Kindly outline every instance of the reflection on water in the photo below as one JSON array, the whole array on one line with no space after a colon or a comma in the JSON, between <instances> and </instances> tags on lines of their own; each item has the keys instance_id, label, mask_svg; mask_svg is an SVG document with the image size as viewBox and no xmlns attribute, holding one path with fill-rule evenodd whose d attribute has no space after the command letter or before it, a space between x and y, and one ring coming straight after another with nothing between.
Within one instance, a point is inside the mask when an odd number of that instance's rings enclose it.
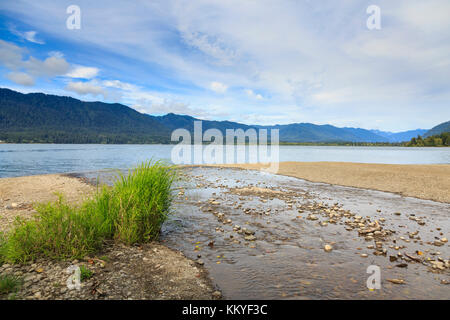
<instances>
[{"instance_id":1,"label":"reflection on water","mask_svg":"<svg viewBox=\"0 0 450 320\"><path fill-rule=\"evenodd\" d=\"M449 269L437 272L430 272L429 264L418 263L404 258L406 254L414 255L419 250L422 259L450 259L450 252L448 243L438 247L431 244L437 239L449 236L450 224L450 205L400 196L388 193L307 182L299 179L243 170L212 168L187 168L185 177L179 186L177 198L171 218L164 226L161 239L166 245L184 252L189 258L202 260L214 281L227 299L450 299L449 285L440 283L450 280ZM346 230L345 218L332 223L326 223L329 219L322 215L324 209L317 208L335 208L367 219L383 221L383 229L396 232L383 240L382 247L387 249L386 255L374 255L374 249L369 249L376 241L368 241L355 230ZM369 291L365 285L369 276L366 272L368 265L375 265L381 268L382 290ZM238 233L237 225L253 234L257 241L247 241L245 232ZM391 283L386 279L402 279L406 284L400 285ZM324 244L332 244L332 252L324 252ZM317 216L317 220L306 219L312 211ZM391 262L390 256L399 257L399 252L404 257ZM418 231L418 236L411 238L407 235ZM103 181L109 175L105 173L100 177ZM425 223L418 225L416 218Z\"/></svg>"}]
</instances>

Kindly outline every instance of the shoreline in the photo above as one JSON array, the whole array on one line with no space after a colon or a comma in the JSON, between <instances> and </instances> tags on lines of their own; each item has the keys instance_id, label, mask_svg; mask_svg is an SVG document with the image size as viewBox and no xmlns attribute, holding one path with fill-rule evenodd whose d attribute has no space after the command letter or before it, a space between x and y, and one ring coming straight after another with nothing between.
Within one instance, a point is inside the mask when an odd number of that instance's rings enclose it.
<instances>
[{"instance_id":1,"label":"shoreline","mask_svg":"<svg viewBox=\"0 0 450 320\"><path fill-rule=\"evenodd\" d=\"M298 178L306 181L366 189L388 192L397 194L404 196L446 203L450 203L450 164L425 164L421 165L409 164L379 164L344 162L279 162L279 171L275 174ZM226 168L235 168L247 170L261 170L266 167L261 164L221 164L212 166Z\"/></svg>"},{"instance_id":2,"label":"shoreline","mask_svg":"<svg viewBox=\"0 0 450 320\"><path fill-rule=\"evenodd\" d=\"M393 147L416 148L450 148L450 146L441 145L437 146L429 146L425 145L421 146L409 146L401 144L393 143L385 143L374 144L363 142L360 143L344 142L342 144L336 143L328 143L288 142L279 142L278 146L314 146L327 147L331 146L336 147ZM64 143L42 142L27 142L23 143L13 142L0 142L0 145L25 145L30 144L35 145L35 144L58 145L172 145L174 146L178 144L176 142L170 143Z\"/></svg>"},{"instance_id":3,"label":"shoreline","mask_svg":"<svg viewBox=\"0 0 450 320\"><path fill-rule=\"evenodd\" d=\"M279 163L279 171L275 174L297 178L311 182L324 183L334 185L387 192L409 197L445 203L450 203L450 164L389 164L346 162L329 162L325 161L313 162L305 162L288 161ZM50 174L42 174L14 177L0 177L0 194L5 194L5 190L10 190L1 187L10 179L17 179L24 182L37 179L33 183L41 185L46 178L58 180L63 179L77 179L81 182L81 186L72 186L68 183L69 188L63 186L67 182L61 181L59 187L64 189L51 191L61 191L67 196L77 198L95 190L94 186L87 181L79 178L77 174L71 173L54 173ZM218 167L260 171L267 167L259 163L251 164L246 163L242 164L181 165L180 167ZM41 201L54 201L58 197L48 191ZM38 196L43 193L39 187L34 189ZM81 196L73 193L72 187L81 192ZM0 197L0 211L5 206Z\"/></svg>"}]
</instances>

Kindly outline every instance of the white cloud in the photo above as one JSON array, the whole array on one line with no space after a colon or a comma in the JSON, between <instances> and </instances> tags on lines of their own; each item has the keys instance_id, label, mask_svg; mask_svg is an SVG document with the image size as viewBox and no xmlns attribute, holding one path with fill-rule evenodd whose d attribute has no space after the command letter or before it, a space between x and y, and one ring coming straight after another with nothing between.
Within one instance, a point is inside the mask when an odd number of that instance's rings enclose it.
<instances>
[{"instance_id":1,"label":"white cloud","mask_svg":"<svg viewBox=\"0 0 450 320\"><path fill-rule=\"evenodd\" d=\"M253 90L249 89L245 89L244 92L250 97L254 99L261 100L263 100L263 96L261 94L255 93Z\"/></svg>"},{"instance_id":2,"label":"white cloud","mask_svg":"<svg viewBox=\"0 0 450 320\"><path fill-rule=\"evenodd\" d=\"M7 78L16 83L21 85L28 86L33 86L35 82L33 78L29 75L25 73L21 72L12 72L8 74L7 73Z\"/></svg>"},{"instance_id":3,"label":"white cloud","mask_svg":"<svg viewBox=\"0 0 450 320\"><path fill-rule=\"evenodd\" d=\"M22 69L35 76L47 76L51 77L64 75L68 72L70 65L61 55L56 55L54 54L42 61L32 56L29 56L28 60L23 60L24 49L19 47L14 44L1 40L0 41L0 62L7 68L11 70L20 70Z\"/></svg>"},{"instance_id":4,"label":"white cloud","mask_svg":"<svg viewBox=\"0 0 450 320\"><path fill-rule=\"evenodd\" d=\"M102 95L106 98L106 92L102 86L98 85L96 81L90 82L84 82L80 81L78 82L70 82L66 85L65 89L76 93L80 95L90 95L88 94L95 96Z\"/></svg>"},{"instance_id":5,"label":"white cloud","mask_svg":"<svg viewBox=\"0 0 450 320\"><path fill-rule=\"evenodd\" d=\"M215 81L213 82L211 82L210 87L211 90L217 93L225 93L227 91L228 87L228 86L222 83Z\"/></svg>"},{"instance_id":6,"label":"white cloud","mask_svg":"<svg viewBox=\"0 0 450 320\"><path fill-rule=\"evenodd\" d=\"M2 63L6 68L14 70L20 67L22 63L22 55L23 49L19 47L14 44L4 41L0 39L0 63Z\"/></svg>"},{"instance_id":7,"label":"white cloud","mask_svg":"<svg viewBox=\"0 0 450 320\"><path fill-rule=\"evenodd\" d=\"M45 44L45 42L41 40L36 39L37 32L35 31L28 31L23 33L23 38L27 40L28 41L39 44Z\"/></svg>"},{"instance_id":8,"label":"white cloud","mask_svg":"<svg viewBox=\"0 0 450 320\"><path fill-rule=\"evenodd\" d=\"M99 69L94 67L76 66L71 67L73 68L65 75L68 77L74 78L89 79L95 78L98 74L99 73Z\"/></svg>"},{"instance_id":9,"label":"white cloud","mask_svg":"<svg viewBox=\"0 0 450 320\"><path fill-rule=\"evenodd\" d=\"M85 21L89 28L82 29L69 41L83 53L100 52L89 59L89 63L95 63L95 58L102 67L102 76L114 69L114 80L121 71L125 76L117 83L100 83L104 87L122 92L125 103L133 105L133 94L147 96L156 105L159 98L176 101L204 110L213 105L226 105L227 110L235 119L244 114L261 114L248 121L264 121L291 122L294 113L297 121L345 123L345 119L355 118L367 128L382 118L386 129L408 129L427 126L450 116L448 105L450 69L450 21L446 14L450 9L449 0L413 0L403 1L379 0L377 4L381 7L382 30L370 31L366 28L366 4L353 0L338 2L334 0L312 1L271 1L155 0L134 6L119 1L106 10L100 5L85 4ZM57 6L50 0L32 1L8 1L2 4L7 13L21 17L32 29L55 38L67 39L67 31L59 26L64 25L66 16L60 14L62 6ZM18 49L4 51L0 44L0 61L11 66L17 65ZM137 83L147 83L154 88L163 88L164 93L139 88L124 90L125 79L133 79ZM256 88L251 93L227 88ZM110 56L125 57L122 65ZM252 93L265 98L251 101ZM180 93L174 98L170 92Z\"/></svg>"},{"instance_id":10,"label":"white cloud","mask_svg":"<svg viewBox=\"0 0 450 320\"><path fill-rule=\"evenodd\" d=\"M114 88L121 89L127 91L137 92L139 89L139 87L135 85L129 83L123 82L119 80L105 80L102 82L104 86Z\"/></svg>"},{"instance_id":11,"label":"white cloud","mask_svg":"<svg viewBox=\"0 0 450 320\"><path fill-rule=\"evenodd\" d=\"M23 63L23 67L28 70L32 74L39 76L48 76L50 77L64 75L67 73L70 67L69 63L63 58L55 57L56 56L51 56L42 61L33 57L31 57Z\"/></svg>"},{"instance_id":12,"label":"white cloud","mask_svg":"<svg viewBox=\"0 0 450 320\"><path fill-rule=\"evenodd\" d=\"M412 2L408 1L400 4L398 10L394 11L390 11L389 8L387 13L392 15L393 17L397 17L404 23L409 25L415 29L413 31L423 33L446 32L450 31L450 21L448 13L450 10L450 2L439 0L428 0L426 1L416 1Z\"/></svg>"},{"instance_id":13,"label":"white cloud","mask_svg":"<svg viewBox=\"0 0 450 320\"><path fill-rule=\"evenodd\" d=\"M11 24L10 26L9 24L9 31L19 37L30 42L38 44L45 44L45 42L36 38L37 34L37 31L33 31L33 30L24 32L17 30L16 26Z\"/></svg>"},{"instance_id":14,"label":"white cloud","mask_svg":"<svg viewBox=\"0 0 450 320\"><path fill-rule=\"evenodd\" d=\"M231 65L235 61L237 57L237 53L232 49L228 48L224 42L220 39L214 39L203 33L198 32L182 31L181 32L182 38L187 44L197 49L202 52L208 57L213 58L212 62L221 65Z\"/></svg>"}]
</instances>

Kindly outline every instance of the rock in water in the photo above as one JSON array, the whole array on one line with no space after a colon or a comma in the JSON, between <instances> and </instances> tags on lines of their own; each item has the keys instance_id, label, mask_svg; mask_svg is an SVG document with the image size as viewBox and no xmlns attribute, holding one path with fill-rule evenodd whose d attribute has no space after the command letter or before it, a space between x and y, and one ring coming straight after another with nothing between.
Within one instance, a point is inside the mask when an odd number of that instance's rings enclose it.
<instances>
[{"instance_id":1,"label":"rock in water","mask_svg":"<svg viewBox=\"0 0 450 320\"><path fill-rule=\"evenodd\" d=\"M203 260L199 259L195 262L197 262L197 264L203 266L204 264Z\"/></svg>"},{"instance_id":2,"label":"rock in water","mask_svg":"<svg viewBox=\"0 0 450 320\"><path fill-rule=\"evenodd\" d=\"M387 279L387 281L388 281L395 284L405 284L405 281L401 279Z\"/></svg>"},{"instance_id":3,"label":"rock in water","mask_svg":"<svg viewBox=\"0 0 450 320\"><path fill-rule=\"evenodd\" d=\"M247 241L255 241L256 239L256 237L252 235L247 235L249 236L245 236L244 239Z\"/></svg>"}]
</instances>

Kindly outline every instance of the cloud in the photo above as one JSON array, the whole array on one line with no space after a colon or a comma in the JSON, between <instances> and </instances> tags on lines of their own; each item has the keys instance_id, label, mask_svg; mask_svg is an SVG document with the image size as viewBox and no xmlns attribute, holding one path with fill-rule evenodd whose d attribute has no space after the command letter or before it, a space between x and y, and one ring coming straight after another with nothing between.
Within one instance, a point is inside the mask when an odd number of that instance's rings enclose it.
<instances>
[{"instance_id":1,"label":"cloud","mask_svg":"<svg viewBox=\"0 0 450 320\"><path fill-rule=\"evenodd\" d=\"M23 33L23 38L27 40L28 41L39 44L45 44L45 42L41 40L36 39L37 32L35 31L28 31Z\"/></svg>"},{"instance_id":2,"label":"cloud","mask_svg":"<svg viewBox=\"0 0 450 320\"><path fill-rule=\"evenodd\" d=\"M31 73L37 76L47 76L52 77L56 76L65 75L68 71L70 67L69 63L63 58L53 56L45 59L44 61L31 57L23 63L23 67Z\"/></svg>"},{"instance_id":3,"label":"cloud","mask_svg":"<svg viewBox=\"0 0 450 320\"><path fill-rule=\"evenodd\" d=\"M448 1L434 0L430 0L426 1L401 3L398 11L388 11L393 17L397 17L404 23L414 28L418 32L422 33L447 32L450 30L450 20L448 17L448 12L450 12L450 4Z\"/></svg>"},{"instance_id":4,"label":"cloud","mask_svg":"<svg viewBox=\"0 0 450 320\"><path fill-rule=\"evenodd\" d=\"M102 82L104 86L114 88L123 90L128 91L135 92L139 91L139 87L135 85L129 83L123 82L119 80L105 80Z\"/></svg>"},{"instance_id":5,"label":"cloud","mask_svg":"<svg viewBox=\"0 0 450 320\"><path fill-rule=\"evenodd\" d=\"M259 100L263 100L263 96L260 94L254 92L253 90L249 89L245 89L244 91L249 97Z\"/></svg>"},{"instance_id":6,"label":"cloud","mask_svg":"<svg viewBox=\"0 0 450 320\"><path fill-rule=\"evenodd\" d=\"M28 60L23 60L24 49L21 48L14 44L1 40L0 41L0 62L7 68L11 70L25 70L34 76L46 76L51 77L64 75L68 72L70 65L61 55L54 55L50 56L44 60L40 60L31 56L29 56Z\"/></svg>"},{"instance_id":7,"label":"cloud","mask_svg":"<svg viewBox=\"0 0 450 320\"><path fill-rule=\"evenodd\" d=\"M16 69L20 67L22 63L22 57L23 49L19 47L14 44L4 41L0 39L0 61L3 65L9 69L15 70Z\"/></svg>"},{"instance_id":8,"label":"cloud","mask_svg":"<svg viewBox=\"0 0 450 320\"><path fill-rule=\"evenodd\" d=\"M450 117L449 99L450 93L450 20L446 15L450 8L449 0L414 0L404 1L378 0L382 17L381 30L370 31L366 27L366 9L369 3L353 0L338 3L334 0L312 1L270 1L156 0L131 6L121 1L108 6L84 3L84 27L69 38L64 26L65 18L63 5L56 5L52 0L24 0L1 3L6 17L13 16L27 25L27 29L36 30L42 33L76 48L77 64L97 66L102 69L102 81L97 84L119 94L126 104L135 105L139 97L152 101L155 111L157 104L178 110L175 101L191 107L185 112L193 112L197 109L209 111L212 106L222 106L234 118L238 119L245 115L261 114L247 118L251 121L289 123L295 117L296 121L348 123L355 121L369 128L377 121L383 121L382 129L411 129L415 127L426 127ZM0 43L0 61L12 71L22 71L34 75L18 63L25 51L15 46L5 50Z\"/></svg>"},{"instance_id":9,"label":"cloud","mask_svg":"<svg viewBox=\"0 0 450 320\"><path fill-rule=\"evenodd\" d=\"M99 85L95 81L91 82L84 82L80 81L78 82L70 82L66 85L65 89L76 93L80 95L91 95L95 96L102 95L106 98L107 94L103 87Z\"/></svg>"},{"instance_id":10,"label":"cloud","mask_svg":"<svg viewBox=\"0 0 450 320\"><path fill-rule=\"evenodd\" d=\"M188 103L171 94L163 94L160 92L148 90L137 85L118 80L102 80L101 85L109 89L108 93L108 97L111 97L114 93L124 103L130 106L141 113L154 114L165 114L169 113L184 114L205 119L214 119L218 116L230 115L224 111L219 107L215 107L209 106L208 108L194 107Z\"/></svg>"},{"instance_id":11,"label":"cloud","mask_svg":"<svg viewBox=\"0 0 450 320\"><path fill-rule=\"evenodd\" d=\"M94 67L74 66L66 75L68 77L74 78L89 79L95 78L98 74L99 73L99 69Z\"/></svg>"},{"instance_id":12,"label":"cloud","mask_svg":"<svg viewBox=\"0 0 450 320\"><path fill-rule=\"evenodd\" d=\"M222 83L215 81L213 82L211 82L210 87L211 90L217 93L225 93L227 91L228 87L228 86Z\"/></svg>"},{"instance_id":13,"label":"cloud","mask_svg":"<svg viewBox=\"0 0 450 320\"><path fill-rule=\"evenodd\" d=\"M237 58L237 53L232 49L227 47L225 43L220 39L215 39L208 35L200 32L195 32L185 31L181 30L182 39L185 43L194 48L202 52L208 57L213 58L212 62L221 65L231 65Z\"/></svg>"},{"instance_id":14,"label":"cloud","mask_svg":"<svg viewBox=\"0 0 450 320\"><path fill-rule=\"evenodd\" d=\"M33 43L40 44L45 44L45 42L36 38L37 34L37 31L24 31L24 32L17 30L16 26L12 24L10 24L9 27L9 31L22 39L26 40Z\"/></svg>"},{"instance_id":15,"label":"cloud","mask_svg":"<svg viewBox=\"0 0 450 320\"><path fill-rule=\"evenodd\" d=\"M29 75L25 73L21 72L12 72L8 74L7 73L7 78L16 83L21 85L28 86L33 86L35 82L33 78Z\"/></svg>"}]
</instances>

